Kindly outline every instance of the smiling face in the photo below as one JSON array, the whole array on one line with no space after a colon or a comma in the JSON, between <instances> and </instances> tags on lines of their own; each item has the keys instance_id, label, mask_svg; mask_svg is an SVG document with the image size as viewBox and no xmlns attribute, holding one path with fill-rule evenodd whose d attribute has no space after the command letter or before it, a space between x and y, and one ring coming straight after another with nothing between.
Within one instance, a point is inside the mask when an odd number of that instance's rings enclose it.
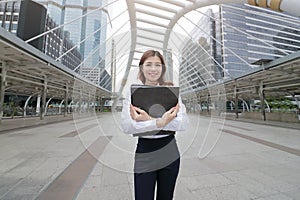
<instances>
[{"instance_id":1,"label":"smiling face","mask_svg":"<svg viewBox=\"0 0 300 200\"><path fill-rule=\"evenodd\" d=\"M163 68L160 57L155 56L151 56L146 59L142 66L142 72L145 78L145 84L148 85L157 85L159 81L158 81L162 74L162 70Z\"/></svg>"}]
</instances>

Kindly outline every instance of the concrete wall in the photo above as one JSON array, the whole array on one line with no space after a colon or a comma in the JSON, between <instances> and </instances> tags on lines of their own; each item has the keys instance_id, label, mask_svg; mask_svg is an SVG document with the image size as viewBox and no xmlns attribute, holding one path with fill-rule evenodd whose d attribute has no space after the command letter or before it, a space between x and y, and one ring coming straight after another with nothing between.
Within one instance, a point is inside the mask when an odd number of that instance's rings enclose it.
<instances>
[{"instance_id":1,"label":"concrete wall","mask_svg":"<svg viewBox=\"0 0 300 200\"><path fill-rule=\"evenodd\" d=\"M275 121L288 122L295 123L299 122L300 124L300 121L297 113L286 113L275 112L271 113L266 113L266 120L269 121ZM244 113L239 113L239 118L247 119L262 120L262 116L260 112L242 112ZM214 116L218 116L218 113L216 113L210 110L208 113L205 109L204 111L200 111L200 115L203 116L209 116L213 115ZM235 113L226 113L225 115L226 115L225 117L229 119L232 118L236 118L236 117ZM220 116L224 117L224 114L223 112Z\"/></svg>"},{"instance_id":2,"label":"concrete wall","mask_svg":"<svg viewBox=\"0 0 300 200\"><path fill-rule=\"evenodd\" d=\"M291 122L300 122L298 118L298 114L294 113L289 113L276 112L272 113L266 113L266 120L273 121ZM261 120L262 118L262 116L260 112L244 112L238 117L243 118L245 118Z\"/></svg>"}]
</instances>

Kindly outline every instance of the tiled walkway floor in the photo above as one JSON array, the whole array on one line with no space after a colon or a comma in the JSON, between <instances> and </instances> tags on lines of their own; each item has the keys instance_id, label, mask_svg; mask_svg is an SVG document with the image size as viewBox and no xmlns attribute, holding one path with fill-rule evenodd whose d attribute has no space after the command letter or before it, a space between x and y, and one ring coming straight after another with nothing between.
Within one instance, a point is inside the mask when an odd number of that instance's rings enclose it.
<instances>
[{"instance_id":1,"label":"tiled walkway floor","mask_svg":"<svg viewBox=\"0 0 300 200\"><path fill-rule=\"evenodd\" d=\"M60 119L55 119L61 122L38 125L28 120L25 124L33 124L26 128L18 128L18 121L3 121L2 130L9 126L14 130L0 132L0 199L16 199L20 200L31 199L72 199L85 200L89 199L118 200L133 199L133 181L132 177L133 157L137 138L122 133L120 127L120 113L103 113L96 116L70 116ZM176 137L181 154L181 166L174 199L179 200L215 200L238 199L281 200L300 199L300 130L297 124L293 127L268 124L268 125L238 121L215 119L189 114L191 127L186 132L177 132Z\"/></svg>"}]
</instances>

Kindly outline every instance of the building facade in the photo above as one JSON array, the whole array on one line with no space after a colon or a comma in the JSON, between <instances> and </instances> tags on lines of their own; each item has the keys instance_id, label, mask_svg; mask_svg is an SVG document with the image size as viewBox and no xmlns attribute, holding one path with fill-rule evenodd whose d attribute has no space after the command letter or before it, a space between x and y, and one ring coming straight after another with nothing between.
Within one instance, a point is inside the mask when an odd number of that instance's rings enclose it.
<instances>
[{"instance_id":1,"label":"building facade","mask_svg":"<svg viewBox=\"0 0 300 200\"><path fill-rule=\"evenodd\" d=\"M219 5L218 9L208 9L199 19L197 25L190 34L191 38L183 45L180 73L180 83L183 85L182 90L191 90L211 84L227 78L231 78L245 73L258 66L257 61L262 60L274 60L300 50L300 37L299 26L300 22L299 18L287 14L248 5L236 4L230 4L226 5Z\"/></svg>"},{"instance_id":2,"label":"building facade","mask_svg":"<svg viewBox=\"0 0 300 200\"><path fill-rule=\"evenodd\" d=\"M214 55L216 52L216 44L213 38L215 37L215 21L211 19L214 18L214 13L209 8L205 14L211 17L202 17L198 22L196 27L192 30L190 34L190 38L185 40L184 45L182 49L179 72L180 76L179 79L182 92L194 91L196 89L212 83L216 80L219 76L218 70L215 69L216 67Z\"/></svg>"},{"instance_id":3,"label":"building facade","mask_svg":"<svg viewBox=\"0 0 300 200\"><path fill-rule=\"evenodd\" d=\"M300 21L298 17L294 17L290 15L266 9L245 5L237 5L221 5L219 14L221 23L222 39L225 48L222 48L223 52L222 53L223 65L228 73L223 76L236 76L254 67L252 64L261 59L269 60L273 60L287 55L300 50L300 36L299 25Z\"/></svg>"},{"instance_id":4,"label":"building facade","mask_svg":"<svg viewBox=\"0 0 300 200\"><path fill-rule=\"evenodd\" d=\"M63 30L69 32L69 40L79 47L82 58L82 62L76 69L78 73L103 87L101 84L100 77L103 76L97 72L106 73L105 67L106 42L107 18L107 11L103 6L108 2L105 0L100 1L78 0L38 0L39 3L45 6L50 17L58 24L63 25Z\"/></svg>"},{"instance_id":5,"label":"building facade","mask_svg":"<svg viewBox=\"0 0 300 200\"><path fill-rule=\"evenodd\" d=\"M33 1L27 0L20 2L9 2L0 4L0 26L4 28L13 34L24 40L27 40L38 35L57 27L58 26L55 22L47 13L46 8L39 4ZM72 42L69 37L69 33L59 28L37 39L30 42L29 43L47 55L54 59L58 59L63 53L68 51L69 53L65 56L59 59L62 64L71 69L75 69L81 62L81 55L78 48L76 48Z\"/></svg>"}]
</instances>

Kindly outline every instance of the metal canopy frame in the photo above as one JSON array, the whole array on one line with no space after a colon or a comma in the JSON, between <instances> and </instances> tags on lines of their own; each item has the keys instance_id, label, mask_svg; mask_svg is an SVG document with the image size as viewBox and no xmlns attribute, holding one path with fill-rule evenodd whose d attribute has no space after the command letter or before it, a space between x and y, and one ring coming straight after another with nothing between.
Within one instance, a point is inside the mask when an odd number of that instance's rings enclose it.
<instances>
[{"instance_id":1,"label":"metal canopy frame","mask_svg":"<svg viewBox=\"0 0 300 200\"><path fill-rule=\"evenodd\" d=\"M256 6L260 6L265 5L275 10L286 11L295 15L300 15L295 9L296 5L299 5L299 1L293 0L269 1L265 0L261 1L245 0L213 0L209 1L199 0L155 0L151 1L141 0L126 0L128 8L131 27L131 48L125 75L120 88L119 94L121 94L126 83L130 69L138 65L132 62L139 61L140 55L140 46L146 47L155 48L164 52L167 50L168 44L172 30L178 20L190 11L203 7L217 4L238 3L247 3ZM200 95L207 96L210 92L209 88L218 87L221 85L225 85L226 94L229 99L232 94L237 94L246 98L254 98L259 97L258 88L262 85L265 93L269 96L279 96L300 94L300 80L299 69L300 59L298 53L271 62L267 64L262 63L261 67L254 68L254 71L238 77L233 77L229 80L202 88L192 92L193 93L197 92ZM158 34L162 39L152 38L144 33ZM145 24L152 28L139 27L139 23ZM142 18L138 16L145 13L149 18ZM159 46L152 45L156 43L162 43Z\"/></svg>"},{"instance_id":2,"label":"metal canopy frame","mask_svg":"<svg viewBox=\"0 0 300 200\"><path fill-rule=\"evenodd\" d=\"M0 66L1 70L6 70L5 92L10 93L29 96L40 91L40 93L45 85L47 88L47 97L54 97L60 99L65 99L65 92L68 92L68 98L70 99L79 96L83 99L91 99L91 96L96 97L110 97L111 92L105 89L100 87L69 69L58 62L45 55L35 48L8 32L4 29L0 27Z\"/></svg>"},{"instance_id":3,"label":"metal canopy frame","mask_svg":"<svg viewBox=\"0 0 300 200\"><path fill-rule=\"evenodd\" d=\"M274 97L293 96L295 97L300 96L300 51L278 59L261 65L261 66L249 73L236 77L232 78L232 79L203 88L198 88L200 89L193 92L197 93L201 97L211 96L211 90L222 87L224 88L225 94L228 100L233 100L235 97L235 93L239 98L248 99L254 98L259 99L259 90L262 89L268 97Z\"/></svg>"},{"instance_id":4,"label":"metal canopy frame","mask_svg":"<svg viewBox=\"0 0 300 200\"><path fill-rule=\"evenodd\" d=\"M191 11L202 7L220 4L236 3L243 4L250 4L254 6L260 6L265 5L271 9L290 12L295 15L299 15L294 6L300 3L296 0L290 0L270 1L264 0L260 1L256 0L213 0L209 1L201 0L155 0L151 1L143 0L126 0L128 9L131 28L131 44L128 62L125 74L118 94L121 94L126 84L131 67L136 67L141 53L140 48L152 48L162 50L164 54L167 50L170 37L173 28L180 18ZM146 33L155 34L161 39L151 37Z\"/></svg>"}]
</instances>

